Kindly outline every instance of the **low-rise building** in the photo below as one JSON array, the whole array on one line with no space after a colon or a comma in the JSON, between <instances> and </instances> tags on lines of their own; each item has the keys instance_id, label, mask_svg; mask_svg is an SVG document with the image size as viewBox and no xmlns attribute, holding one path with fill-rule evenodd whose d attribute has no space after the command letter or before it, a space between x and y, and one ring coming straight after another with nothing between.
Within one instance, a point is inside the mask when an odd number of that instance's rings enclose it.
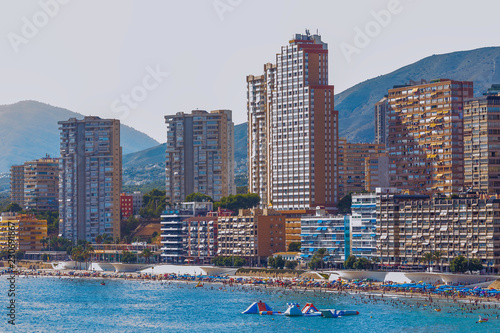
<instances>
[{"instance_id":1,"label":"low-rise building","mask_svg":"<svg viewBox=\"0 0 500 333\"><path fill-rule=\"evenodd\" d=\"M322 248L327 249L328 255L323 259L331 266L338 267L342 267L343 263L350 253L349 244L350 243L349 216L335 215L327 215L324 210L318 209L315 216L303 217L301 220L301 258L306 262L310 261L315 252Z\"/></svg>"},{"instance_id":2,"label":"low-rise building","mask_svg":"<svg viewBox=\"0 0 500 333\"><path fill-rule=\"evenodd\" d=\"M133 196L125 193L121 193L120 198L120 206L121 216L122 220L128 219L129 217L133 215Z\"/></svg>"},{"instance_id":3,"label":"low-rise building","mask_svg":"<svg viewBox=\"0 0 500 333\"><path fill-rule=\"evenodd\" d=\"M224 216L218 218L218 256L239 256L245 258L250 265L256 264L259 265L266 263L268 257L277 252L285 252L285 216L272 209L247 209L240 210L238 216Z\"/></svg>"},{"instance_id":4,"label":"low-rise building","mask_svg":"<svg viewBox=\"0 0 500 333\"><path fill-rule=\"evenodd\" d=\"M17 250L24 252L41 250L43 248L43 244L42 240L47 237L47 220L39 220L34 215L28 214L3 213L0 217L0 249L5 249L9 247L11 242L14 242ZM14 235L8 233L13 230L14 227Z\"/></svg>"}]
</instances>

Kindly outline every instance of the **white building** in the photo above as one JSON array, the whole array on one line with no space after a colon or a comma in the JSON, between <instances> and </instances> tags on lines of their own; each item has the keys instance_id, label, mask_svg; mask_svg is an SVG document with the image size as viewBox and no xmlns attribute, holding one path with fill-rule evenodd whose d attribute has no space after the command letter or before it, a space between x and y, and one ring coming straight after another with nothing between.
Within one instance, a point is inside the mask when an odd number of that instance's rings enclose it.
<instances>
[{"instance_id":1,"label":"white building","mask_svg":"<svg viewBox=\"0 0 500 333\"><path fill-rule=\"evenodd\" d=\"M367 193L365 194L353 194L351 208L352 214L350 217L350 254L359 257L364 257L370 259L374 256L376 256L376 243L377 239L376 234L376 193Z\"/></svg>"}]
</instances>

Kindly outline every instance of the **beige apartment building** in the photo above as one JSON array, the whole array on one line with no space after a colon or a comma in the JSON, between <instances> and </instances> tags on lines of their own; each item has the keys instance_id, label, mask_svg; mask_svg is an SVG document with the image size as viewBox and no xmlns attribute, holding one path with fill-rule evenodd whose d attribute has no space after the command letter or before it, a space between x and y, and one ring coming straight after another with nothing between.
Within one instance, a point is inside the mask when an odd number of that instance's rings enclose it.
<instances>
[{"instance_id":1,"label":"beige apartment building","mask_svg":"<svg viewBox=\"0 0 500 333\"><path fill-rule=\"evenodd\" d=\"M389 168L388 170L389 159L387 153L382 153L378 154L372 154L365 158L365 191L370 192L375 191L377 187L389 187Z\"/></svg>"},{"instance_id":2,"label":"beige apartment building","mask_svg":"<svg viewBox=\"0 0 500 333\"><path fill-rule=\"evenodd\" d=\"M267 258L277 252L283 252L286 250L285 229L285 216L272 209L249 209L245 210L240 210L238 216L218 216L218 256L239 256L247 259L248 264L262 264L266 262Z\"/></svg>"},{"instance_id":3,"label":"beige apartment building","mask_svg":"<svg viewBox=\"0 0 500 333\"><path fill-rule=\"evenodd\" d=\"M234 178L234 127L231 110L216 110L208 112L204 110L195 110L190 114L179 112L174 115L166 115L165 120L167 127L166 172L166 201L172 203L183 202L187 195L197 192L205 194L218 201L223 197L236 193Z\"/></svg>"},{"instance_id":4,"label":"beige apartment building","mask_svg":"<svg viewBox=\"0 0 500 333\"><path fill-rule=\"evenodd\" d=\"M388 128L388 117L389 113L388 106L388 99L386 95L385 97L375 104L375 143L380 144L387 145L388 133L389 133Z\"/></svg>"},{"instance_id":5,"label":"beige apartment building","mask_svg":"<svg viewBox=\"0 0 500 333\"><path fill-rule=\"evenodd\" d=\"M10 196L11 202L16 203L22 207L24 207L24 164L22 165L15 165L11 166L10 171L10 192L11 190Z\"/></svg>"},{"instance_id":6,"label":"beige apartment building","mask_svg":"<svg viewBox=\"0 0 500 333\"><path fill-rule=\"evenodd\" d=\"M439 79L428 82L412 83L402 86L396 86L388 91L389 107L389 134L388 138L389 172L391 186L401 189L408 189L428 194L437 192L447 195L459 192L464 184L463 147L463 125L462 121L464 100L473 97L473 83L466 81L457 81L446 79Z\"/></svg>"}]
</instances>

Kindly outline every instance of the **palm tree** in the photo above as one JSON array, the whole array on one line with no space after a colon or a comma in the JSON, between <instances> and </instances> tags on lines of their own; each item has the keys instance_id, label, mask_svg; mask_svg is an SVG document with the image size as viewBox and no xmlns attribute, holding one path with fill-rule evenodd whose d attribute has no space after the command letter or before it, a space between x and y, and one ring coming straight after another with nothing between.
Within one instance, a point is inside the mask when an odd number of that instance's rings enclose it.
<instances>
[{"instance_id":1,"label":"palm tree","mask_svg":"<svg viewBox=\"0 0 500 333\"><path fill-rule=\"evenodd\" d=\"M420 259L420 260L429 265L430 265L430 264L433 260L434 258L433 253L429 252L425 253Z\"/></svg>"},{"instance_id":2,"label":"palm tree","mask_svg":"<svg viewBox=\"0 0 500 333\"><path fill-rule=\"evenodd\" d=\"M317 255L320 259L321 265L321 269L323 269L324 262L323 258L329 254L327 250L324 248L319 248L316 253Z\"/></svg>"},{"instance_id":3,"label":"palm tree","mask_svg":"<svg viewBox=\"0 0 500 333\"><path fill-rule=\"evenodd\" d=\"M142 251L141 256L145 258L146 258L148 264L150 261L150 257L152 257L154 255L152 251L150 250L152 249L146 248Z\"/></svg>"},{"instance_id":4,"label":"palm tree","mask_svg":"<svg viewBox=\"0 0 500 333\"><path fill-rule=\"evenodd\" d=\"M443 258L443 252L438 250L433 252L433 258L438 264L439 269L440 271L442 270L440 266L441 263Z\"/></svg>"},{"instance_id":5,"label":"palm tree","mask_svg":"<svg viewBox=\"0 0 500 333\"><path fill-rule=\"evenodd\" d=\"M96 238L96 242L97 244L101 244L103 240L103 239L102 235L98 235Z\"/></svg>"},{"instance_id":6,"label":"palm tree","mask_svg":"<svg viewBox=\"0 0 500 333\"><path fill-rule=\"evenodd\" d=\"M45 246L48 242L47 238L44 237L41 241L41 245L42 244L44 249L47 247Z\"/></svg>"}]
</instances>

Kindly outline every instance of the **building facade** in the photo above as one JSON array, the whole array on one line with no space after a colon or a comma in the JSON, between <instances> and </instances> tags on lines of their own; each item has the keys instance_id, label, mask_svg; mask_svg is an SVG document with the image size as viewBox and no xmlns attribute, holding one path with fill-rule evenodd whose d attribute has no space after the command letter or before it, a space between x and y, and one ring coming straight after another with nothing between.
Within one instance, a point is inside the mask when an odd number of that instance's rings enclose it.
<instances>
[{"instance_id":1,"label":"building facade","mask_svg":"<svg viewBox=\"0 0 500 333\"><path fill-rule=\"evenodd\" d=\"M184 264L190 255L188 252L190 249L188 233L187 229L188 225L187 219L199 216L206 216L208 212L212 211L212 202L184 202L174 206L168 207L161 216L161 249L162 253L161 256L163 261L169 263L177 263Z\"/></svg>"},{"instance_id":2,"label":"building facade","mask_svg":"<svg viewBox=\"0 0 500 333\"><path fill-rule=\"evenodd\" d=\"M24 252L29 251L39 251L44 247L42 240L47 237L48 233L47 220L43 220L37 219L34 215L26 214L6 213L2 213L0 217L0 249L7 249L12 241L14 241L17 250ZM10 231L14 231L14 235L8 233Z\"/></svg>"},{"instance_id":3,"label":"building facade","mask_svg":"<svg viewBox=\"0 0 500 333\"><path fill-rule=\"evenodd\" d=\"M184 220L186 224L187 237L185 239L184 246L186 250L187 259L195 263L205 264L209 264L212 258L217 255L218 245L217 237L218 233L218 227L217 216L208 216L206 217L191 217Z\"/></svg>"},{"instance_id":4,"label":"building facade","mask_svg":"<svg viewBox=\"0 0 500 333\"><path fill-rule=\"evenodd\" d=\"M122 181L122 153L120 145L120 120L108 119L102 119L98 117L85 117L82 121L72 118L67 121L60 121L61 154L60 167L59 202L60 235L75 242L80 239L95 242L96 237L105 233L114 237L120 237L120 196Z\"/></svg>"},{"instance_id":5,"label":"building facade","mask_svg":"<svg viewBox=\"0 0 500 333\"><path fill-rule=\"evenodd\" d=\"M343 216L339 215L335 216L325 214L324 210L318 210L315 216L301 218L301 258L306 262L310 261L315 252L322 248L327 250L329 256L324 260L335 267L341 267L346 259L350 254L350 239L349 216Z\"/></svg>"},{"instance_id":6,"label":"building facade","mask_svg":"<svg viewBox=\"0 0 500 333\"><path fill-rule=\"evenodd\" d=\"M337 160L338 112L334 110L334 87L328 84L328 48L319 35L310 35L307 30L305 35L296 34L289 44L281 48L281 52L276 55L276 65L265 65L266 74L260 77L248 76L248 92L249 130L249 157L260 149L259 156L264 156L262 149L267 149L267 159L264 164L261 157L257 162L258 166L250 162L249 175L251 190L256 193L262 193L268 200L268 205L278 210L301 210L319 206L332 208L337 201ZM267 190L262 182L254 181L258 176L257 170L267 164ZM264 104L259 103L265 97ZM261 116L264 112L268 118ZM266 136L261 135L267 130Z\"/></svg>"},{"instance_id":7,"label":"building facade","mask_svg":"<svg viewBox=\"0 0 500 333\"><path fill-rule=\"evenodd\" d=\"M464 187L482 193L493 194L500 194L500 95L496 92L479 97L466 100L464 106L464 166L465 170L464 177Z\"/></svg>"},{"instance_id":8,"label":"building facade","mask_svg":"<svg viewBox=\"0 0 500 333\"><path fill-rule=\"evenodd\" d=\"M236 193L234 178L234 125L232 121L232 110L216 110L209 112L202 110L195 110L190 114L179 112L175 115L164 116L167 127L166 172L166 201L172 203L183 202L187 195L197 192L205 194L217 201L223 197Z\"/></svg>"},{"instance_id":9,"label":"building facade","mask_svg":"<svg viewBox=\"0 0 500 333\"><path fill-rule=\"evenodd\" d=\"M125 220L132 216L134 212L133 203L133 196L125 193L121 193L120 198L120 208L121 216L122 220Z\"/></svg>"},{"instance_id":10,"label":"building facade","mask_svg":"<svg viewBox=\"0 0 500 333\"><path fill-rule=\"evenodd\" d=\"M447 195L460 192L464 182L463 149L463 103L465 98L473 97L473 83L466 81L456 81L445 79L440 79L429 82L413 83L403 86L397 86L388 91L389 107L389 135L388 139L389 173L391 187L412 190L427 194L434 193L441 193Z\"/></svg>"},{"instance_id":11,"label":"building facade","mask_svg":"<svg viewBox=\"0 0 500 333\"><path fill-rule=\"evenodd\" d=\"M218 218L218 256L239 256L245 258L250 265L258 264L264 264L267 260L267 258L277 252L285 252L285 216L271 209L248 209L246 210L240 210L238 216L223 216Z\"/></svg>"},{"instance_id":12,"label":"building facade","mask_svg":"<svg viewBox=\"0 0 500 333\"><path fill-rule=\"evenodd\" d=\"M385 97L375 104L375 144L383 144L385 147L387 144L389 131L388 130L388 99L386 95Z\"/></svg>"},{"instance_id":13,"label":"building facade","mask_svg":"<svg viewBox=\"0 0 500 333\"><path fill-rule=\"evenodd\" d=\"M489 272L497 271L500 264L500 231L498 227L500 223L500 200L494 197L487 199L476 198L444 199L433 199L420 195L406 195L390 193L377 195L377 220L379 231L379 237L377 244L379 257L382 265L393 267L403 266L413 268L422 265L421 259L425 253L439 251L441 259L433 264L448 272L450 263L456 256L461 255L469 259L478 258Z\"/></svg>"},{"instance_id":14,"label":"building facade","mask_svg":"<svg viewBox=\"0 0 500 333\"><path fill-rule=\"evenodd\" d=\"M59 159L55 158L46 157L33 161L25 162L24 167L24 207L27 209L33 209L39 211L54 211L59 209Z\"/></svg>"},{"instance_id":15,"label":"building facade","mask_svg":"<svg viewBox=\"0 0 500 333\"><path fill-rule=\"evenodd\" d=\"M276 79L276 65L268 63L264 65L264 75L256 76L251 75L247 76L247 104L248 126L248 175L249 193L255 193L259 195L261 199L261 205L264 209L271 204L269 196L271 182L269 178L269 157L271 140L270 131L271 133L270 123L272 102Z\"/></svg>"},{"instance_id":16,"label":"building facade","mask_svg":"<svg viewBox=\"0 0 500 333\"><path fill-rule=\"evenodd\" d=\"M11 166L10 171L10 189L11 193L10 194L11 202L19 205L24 208L24 164L22 165L15 165Z\"/></svg>"},{"instance_id":17,"label":"building facade","mask_svg":"<svg viewBox=\"0 0 500 333\"><path fill-rule=\"evenodd\" d=\"M385 188L390 186L389 179L389 159L387 153L383 153L381 154L372 154L365 158L365 190L368 192L373 192L378 187L383 187Z\"/></svg>"},{"instance_id":18,"label":"building facade","mask_svg":"<svg viewBox=\"0 0 500 333\"><path fill-rule=\"evenodd\" d=\"M359 257L364 257L370 259L377 257L376 250L377 233L376 222L376 198L377 198L375 193L364 193L362 194L353 194L352 197L351 213L349 227L350 225L350 254Z\"/></svg>"},{"instance_id":19,"label":"building facade","mask_svg":"<svg viewBox=\"0 0 500 333\"><path fill-rule=\"evenodd\" d=\"M366 158L380 154L385 153L385 146L382 144L372 144L360 143L356 144L347 142L345 138L339 138L338 151L338 194L339 198L342 198L350 193L361 193L365 188L365 168Z\"/></svg>"}]
</instances>

